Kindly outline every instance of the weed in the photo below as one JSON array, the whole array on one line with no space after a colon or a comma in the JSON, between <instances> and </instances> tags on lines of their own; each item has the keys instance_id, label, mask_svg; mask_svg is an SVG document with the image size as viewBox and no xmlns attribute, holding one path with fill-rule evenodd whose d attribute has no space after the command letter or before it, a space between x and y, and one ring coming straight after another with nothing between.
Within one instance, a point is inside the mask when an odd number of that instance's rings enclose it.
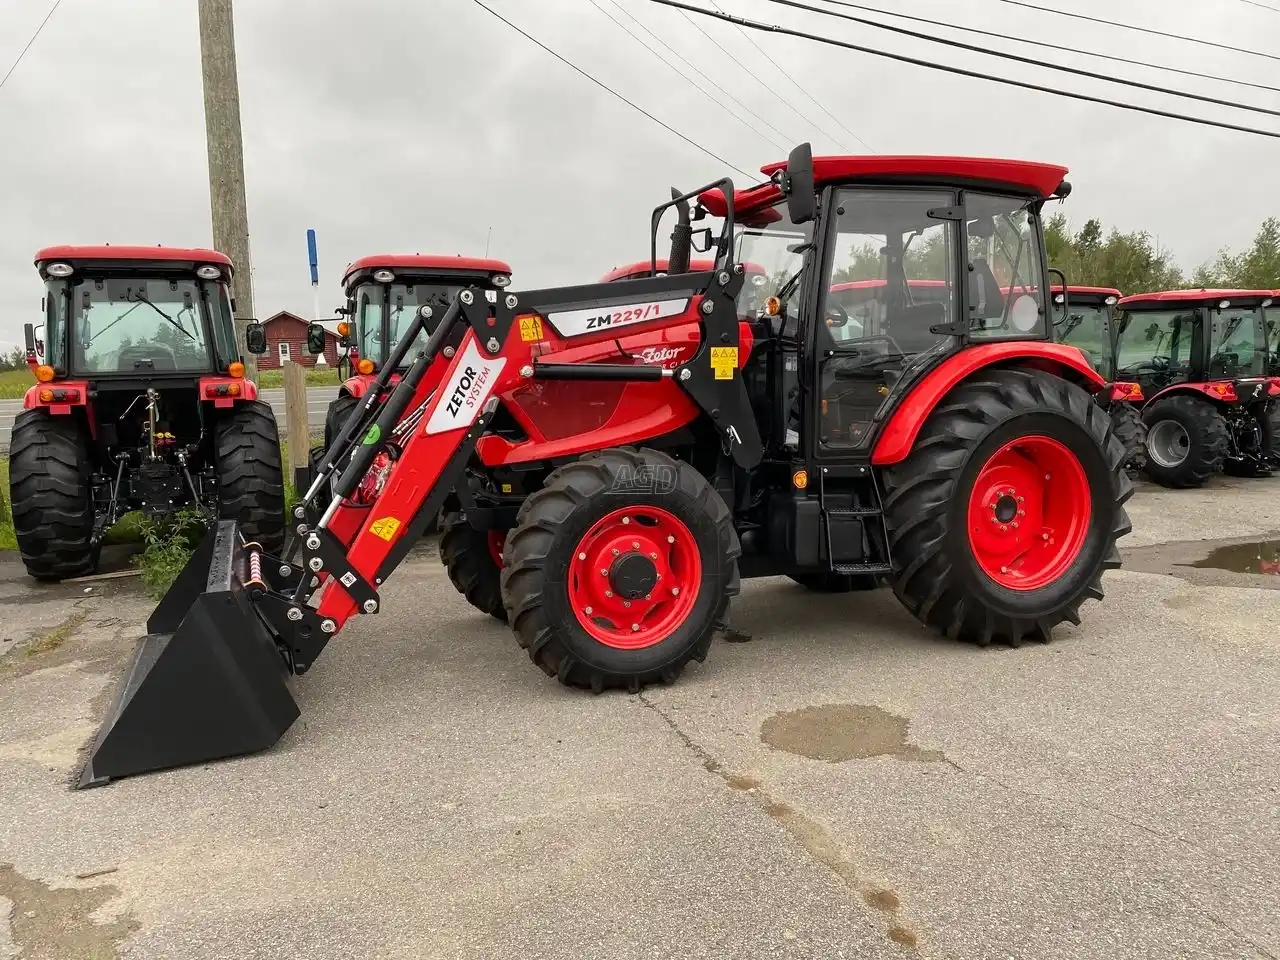
<instances>
[{"instance_id":1,"label":"weed","mask_svg":"<svg viewBox=\"0 0 1280 960\"><path fill-rule=\"evenodd\" d=\"M160 520L141 517L139 524L145 550L133 558L133 562L141 571L141 578L150 593L158 599L163 596L190 558L194 549L207 529L207 521L201 513L186 508Z\"/></svg>"}]
</instances>

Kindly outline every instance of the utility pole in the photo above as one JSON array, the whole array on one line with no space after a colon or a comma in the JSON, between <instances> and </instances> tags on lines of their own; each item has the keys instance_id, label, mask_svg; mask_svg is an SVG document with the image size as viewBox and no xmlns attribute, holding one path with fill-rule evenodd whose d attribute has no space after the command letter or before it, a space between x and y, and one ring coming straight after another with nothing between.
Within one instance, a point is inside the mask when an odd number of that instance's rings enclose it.
<instances>
[{"instance_id":1,"label":"utility pole","mask_svg":"<svg viewBox=\"0 0 1280 960\"><path fill-rule=\"evenodd\" d=\"M229 256L234 264L235 323L239 347L243 349L248 320L254 317L254 308L244 172L243 149L234 40L232 0L198 0L199 23L214 247ZM257 358L243 350L248 375L257 378Z\"/></svg>"}]
</instances>

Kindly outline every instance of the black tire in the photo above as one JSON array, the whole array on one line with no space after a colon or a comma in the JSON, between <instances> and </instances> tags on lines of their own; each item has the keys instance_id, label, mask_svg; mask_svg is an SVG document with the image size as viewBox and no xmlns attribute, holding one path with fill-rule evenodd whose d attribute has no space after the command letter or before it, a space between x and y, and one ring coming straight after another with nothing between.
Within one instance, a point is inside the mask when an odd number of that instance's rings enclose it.
<instances>
[{"instance_id":1,"label":"black tire","mask_svg":"<svg viewBox=\"0 0 1280 960\"><path fill-rule=\"evenodd\" d=\"M516 524L506 541L502 586L504 602L518 642L542 670L566 685L593 689L624 688L634 693L653 681L673 682L689 660L705 660L717 624L723 620L729 603L740 590L737 560L741 549L728 506L710 484L694 468L649 448L612 448L560 467L522 504ZM665 510L685 526L702 564L698 592L686 617L653 644L636 649L620 649L596 639L584 629L570 603L568 573L580 541L600 519L621 510L648 506ZM657 483L633 483L637 477L659 478Z\"/></svg>"},{"instance_id":2,"label":"black tire","mask_svg":"<svg viewBox=\"0 0 1280 960\"><path fill-rule=\"evenodd\" d=\"M77 417L66 415L53 416L41 408L20 412L13 423L10 452L10 503L18 549L28 574L39 580L54 581L94 573L101 549L92 543L94 516L91 457L87 433Z\"/></svg>"},{"instance_id":3,"label":"black tire","mask_svg":"<svg viewBox=\"0 0 1280 960\"><path fill-rule=\"evenodd\" d=\"M1151 404L1144 410L1143 418L1148 428L1145 472L1150 479L1164 486L1174 488L1191 488L1201 486L1212 476L1222 471L1230 446L1228 427L1224 418L1209 401L1185 393L1170 396ZM1169 429L1185 431L1187 445L1183 459L1175 463L1172 456L1165 452L1164 436ZM1170 421L1173 427L1160 425L1162 421Z\"/></svg>"},{"instance_id":4,"label":"black tire","mask_svg":"<svg viewBox=\"0 0 1280 960\"><path fill-rule=\"evenodd\" d=\"M507 622L507 613L503 604L501 584L501 568L492 558L487 531L475 530L460 512L448 512L443 519L444 528L439 543L440 558L454 586L473 607L502 622Z\"/></svg>"},{"instance_id":5,"label":"black tire","mask_svg":"<svg viewBox=\"0 0 1280 960\"><path fill-rule=\"evenodd\" d=\"M1273 469L1280 468L1280 400L1272 400L1267 403L1267 408L1262 418L1263 438L1264 448L1267 460Z\"/></svg>"},{"instance_id":6,"label":"black tire","mask_svg":"<svg viewBox=\"0 0 1280 960\"><path fill-rule=\"evenodd\" d=\"M238 403L231 412L216 421L214 429L214 451L218 490L218 514L220 518L237 520L245 541L257 541L267 553L279 556L283 552L285 537L285 499L281 450L276 422L271 406L263 401L251 400Z\"/></svg>"},{"instance_id":7,"label":"black tire","mask_svg":"<svg viewBox=\"0 0 1280 960\"><path fill-rule=\"evenodd\" d=\"M811 591L825 593L843 593L875 590L879 585L879 578L873 575L840 574L832 571L788 575L790 579Z\"/></svg>"},{"instance_id":8,"label":"black tire","mask_svg":"<svg viewBox=\"0 0 1280 960\"><path fill-rule=\"evenodd\" d=\"M884 471L885 509L894 566L891 581L896 597L923 623L954 639L985 646L995 641L1016 646L1026 639L1048 642L1053 627L1065 620L1079 625L1079 608L1086 599L1102 599L1101 574L1121 564L1116 541L1132 529L1123 504L1134 492L1123 465L1124 452L1107 415L1082 388L1049 373L1014 369L987 369L954 388L929 415L908 458ZM1013 589L1000 584L981 569L968 530L970 499L981 469L996 452L1020 437L1045 436L1067 447L1083 472L1092 511L1076 559L1055 579L1035 589Z\"/></svg>"},{"instance_id":9,"label":"black tire","mask_svg":"<svg viewBox=\"0 0 1280 960\"><path fill-rule=\"evenodd\" d=\"M1120 402L1111 403L1109 412L1112 422L1113 433L1125 449L1125 467L1132 471L1142 471L1147 461L1146 444L1148 429L1140 411L1132 404Z\"/></svg>"},{"instance_id":10,"label":"black tire","mask_svg":"<svg viewBox=\"0 0 1280 960\"><path fill-rule=\"evenodd\" d=\"M324 449L328 451L353 411L359 405L360 400L346 393L341 393L330 404L326 414L324 436Z\"/></svg>"}]
</instances>

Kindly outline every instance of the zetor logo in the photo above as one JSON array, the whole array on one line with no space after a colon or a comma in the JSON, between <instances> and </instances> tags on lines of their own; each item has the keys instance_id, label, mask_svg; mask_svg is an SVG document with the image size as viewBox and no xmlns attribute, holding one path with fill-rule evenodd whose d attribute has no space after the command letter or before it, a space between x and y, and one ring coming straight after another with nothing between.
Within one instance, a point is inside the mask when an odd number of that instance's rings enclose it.
<instances>
[{"instance_id":1,"label":"zetor logo","mask_svg":"<svg viewBox=\"0 0 1280 960\"><path fill-rule=\"evenodd\" d=\"M475 407L475 397L488 379L487 374L489 370L477 371L473 366L467 366L464 370L446 405L450 416L460 416L464 402L469 407Z\"/></svg>"},{"instance_id":2,"label":"zetor logo","mask_svg":"<svg viewBox=\"0 0 1280 960\"><path fill-rule=\"evenodd\" d=\"M682 349L674 347L649 347L640 351L635 355L642 361L649 364L666 364L671 361L678 360L682 355Z\"/></svg>"}]
</instances>

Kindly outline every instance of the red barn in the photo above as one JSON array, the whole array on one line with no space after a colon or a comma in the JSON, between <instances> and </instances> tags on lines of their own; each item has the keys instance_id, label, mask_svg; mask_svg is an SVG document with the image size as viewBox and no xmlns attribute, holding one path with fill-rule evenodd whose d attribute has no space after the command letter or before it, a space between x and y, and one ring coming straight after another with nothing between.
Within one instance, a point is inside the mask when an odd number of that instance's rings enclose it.
<instances>
[{"instance_id":1,"label":"red barn","mask_svg":"<svg viewBox=\"0 0 1280 960\"><path fill-rule=\"evenodd\" d=\"M264 322L268 343L268 351L258 357L257 362L259 370L272 370L281 368L282 361L289 360L304 366L314 366L318 358L307 351L306 337L309 321L286 311L281 311ZM336 365L339 356L338 337L333 323L325 323L327 334L324 357L330 367Z\"/></svg>"}]
</instances>

